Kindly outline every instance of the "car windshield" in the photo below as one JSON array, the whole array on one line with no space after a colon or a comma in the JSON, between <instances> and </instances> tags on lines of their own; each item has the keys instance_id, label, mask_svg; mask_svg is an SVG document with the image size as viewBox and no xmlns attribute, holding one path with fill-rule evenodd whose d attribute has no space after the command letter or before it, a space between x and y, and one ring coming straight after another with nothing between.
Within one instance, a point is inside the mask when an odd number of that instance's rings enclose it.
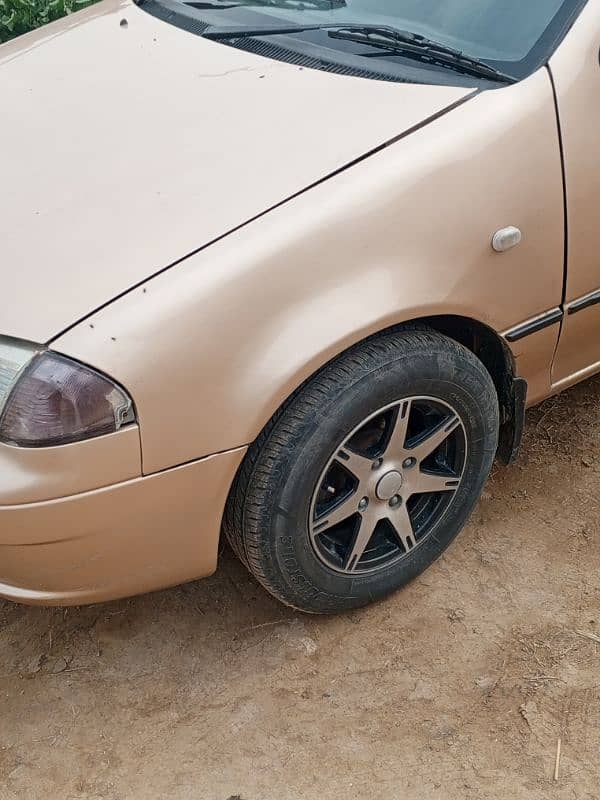
<instances>
[{"instance_id":1,"label":"car windshield","mask_svg":"<svg viewBox=\"0 0 600 800\"><path fill-rule=\"evenodd\" d=\"M289 2L277 8L277 1L273 0L273 5L260 8L264 13L296 23L334 22L390 26L423 35L483 59L506 62L522 60L530 52L564 4L564 0L479 0L346 0L345 4L332 2L328 11L325 3L316 8L309 3L298 2L296 9Z\"/></svg>"},{"instance_id":2,"label":"car windshield","mask_svg":"<svg viewBox=\"0 0 600 800\"><path fill-rule=\"evenodd\" d=\"M419 35L487 64L509 76L521 79L543 64L551 54L586 0L182 0L188 8L192 6L208 25L260 31L271 26L378 26ZM402 54L395 52L382 53L381 42L376 52L372 52L373 45L363 42L349 49L347 38L328 35L327 31L309 33L304 36L299 32L287 32L285 46L298 49L298 43L305 39L313 48L320 43L328 49L328 58L336 48L347 57L350 53L359 58L368 59L370 68L376 68L373 61L402 64ZM452 69L453 65L436 63L433 68L438 71ZM419 60L419 54L412 53L412 60ZM235 45L235 39L229 39L226 43ZM146 0L155 3L162 0Z\"/></svg>"}]
</instances>

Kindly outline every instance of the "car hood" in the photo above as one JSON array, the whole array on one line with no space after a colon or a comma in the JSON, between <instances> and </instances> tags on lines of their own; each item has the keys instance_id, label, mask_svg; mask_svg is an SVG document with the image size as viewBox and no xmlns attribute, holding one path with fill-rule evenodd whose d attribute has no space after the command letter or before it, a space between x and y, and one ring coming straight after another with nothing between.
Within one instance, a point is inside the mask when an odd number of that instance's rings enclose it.
<instances>
[{"instance_id":1,"label":"car hood","mask_svg":"<svg viewBox=\"0 0 600 800\"><path fill-rule=\"evenodd\" d=\"M204 39L159 20L129 2L106 1L0 47L0 80L3 110L0 131L2 209L0 214L1 280L0 334L44 342L136 284L444 110L471 92L463 88L408 85L331 74L274 61Z\"/></svg>"}]
</instances>

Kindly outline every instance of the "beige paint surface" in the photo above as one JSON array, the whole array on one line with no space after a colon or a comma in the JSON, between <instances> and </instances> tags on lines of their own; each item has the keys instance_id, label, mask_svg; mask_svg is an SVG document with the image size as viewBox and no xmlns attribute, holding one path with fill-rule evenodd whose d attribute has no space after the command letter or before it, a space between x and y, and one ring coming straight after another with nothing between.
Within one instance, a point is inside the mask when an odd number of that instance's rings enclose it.
<instances>
[{"instance_id":1,"label":"beige paint surface","mask_svg":"<svg viewBox=\"0 0 600 800\"><path fill-rule=\"evenodd\" d=\"M282 206L134 290L55 341L52 346L116 377L132 393L139 413L144 473L252 441L282 402L309 376L348 346L390 325L428 315L454 314L476 319L500 332L560 304L563 276L563 199L559 145L551 82L544 68L526 81L502 90L483 93L417 131ZM550 366L560 326L515 343L514 350L538 400L550 391ZM492 233L510 223L523 229L523 244L504 255L492 251Z\"/></svg>"},{"instance_id":2,"label":"beige paint surface","mask_svg":"<svg viewBox=\"0 0 600 800\"><path fill-rule=\"evenodd\" d=\"M88 10L0 47L0 82L2 97L0 152L12 155L3 161L0 278L9 303L0 305L0 332L42 343L127 288L420 122L470 93L470 89L407 85L347 77L276 62L203 39L151 16L126 0L106 0ZM118 24L125 14L129 23L126 29Z\"/></svg>"}]
</instances>

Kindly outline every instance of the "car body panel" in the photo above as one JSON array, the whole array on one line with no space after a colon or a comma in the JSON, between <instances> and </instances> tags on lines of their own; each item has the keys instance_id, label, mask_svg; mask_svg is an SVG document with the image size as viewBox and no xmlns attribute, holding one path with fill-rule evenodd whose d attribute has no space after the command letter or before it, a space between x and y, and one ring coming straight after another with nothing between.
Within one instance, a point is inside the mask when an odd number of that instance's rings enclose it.
<instances>
[{"instance_id":1,"label":"car body panel","mask_svg":"<svg viewBox=\"0 0 600 800\"><path fill-rule=\"evenodd\" d=\"M568 240L565 315L561 339L553 369L553 383L559 388L600 368L600 249L598 245L598 209L600 205L600 102L600 66L598 62L600 43L600 5L589 2L576 22L567 39L551 60L550 66L555 84L565 163L565 176L569 235Z\"/></svg>"},{"instance_id":2,"label":"car body panel","mask_svg":"<svg viewBox=\"0 0 600 800\"><path fill-rule=\"evenodd\" d=\"M38 340L113 377L133 395L139 423L112 435L62 447L26 449L0 445L0 597L43 604L94 602L154 589L207 575L215 569L224 504L244 454L272 415L310 376L348 347L395 324L447 315L487 326L499 336L512 357L514 374L527 379L530 406L600 367L599 304L561 317L600 284L593 234L598 196L596 88L600 11L590 2L550 64L519 84L476 94L464 89L393 84L304 70L203 40L149 16L126 0L108 0L0 49L0 64L8 105L17 110L0 129L0 143L7 153L27 150L31 160L6 163L3 179L8 212L2 223L5 301L0 309L0 333ZM524 239L503 255L491 249L493 233L510 225L520 228ZM567 185L568 272L565 276L565 210L561 145L554 89L560 112ZM35 148L42 139L50 142L54 158Z\"/></svg>"},{"instance_id":3,"label":"car body panel","mask_svg":"<svg viewBox=\"0 0 600 800\"><path fill-rule=\"evenodd\" d=\"M500 333L559 304L562 296L564 235L563 194L559 143L551 81L544 68L524 82L501 90L482 94L200 252L124 296L53 342L52 347L116 376L134 395L140 420L144 473L252 441L279 405L311 374L347 347L373 333L403 321L442 313L474 318ZM560 329L558 323L545 331L512 344L519 374L530 380L532 403L550 392L550 366ZM494 253L490 242L495 231L512 223L524 231L521 245L504 254Z\"/></svg>"},{"instance_id":4,"label":"car body panel","mask_svg":"<svg viewBox=\"0 0 600 800\"><path fill-rule=\"evenodd\" d=\"M299 191L473 93L472 89L402 84L341 76L278 62L212 42L160 21L129 2L106 0L95 7L0 47L0 77L4 114L0 132L0 152L15 154L2 163L3 211L0 223L2 293L11 300L0 307L0 333L43 343L122 292ZM118 24L126 16L127 28Z\"/></svg>"},{"instance_id":5,"label":"car body panel","mask_svg":"<svg viewBox=\"0 0 600 800\"><path fill-rule=\"evenodd\" d=\"M560 330L560 323L557 322L550 326L537 331L517 342L510 343L511 350L515 358L516 374L526 379L527 383L527 408L537 404L553 394L550 369L553 357L556 351Z\"/></svg>"},{"instance_id":6,"label":"car body panel","mask_svg":"<svg viewBox=\"0 0 600 800\"><path fill-rule=\"evenodd\" d=\"M46 502L14 506L0 506L0 596L24 603L52 605L90 603L157 589L208 575L216 569L221 517L229 489L237 468L245 453L243 449L217 455L145 478L140 478L97 490Z\"/></svg>"},{"instance_id":7,"label":"car body panel","mask_svg":"<svg viewBox=\"0 0 600 800\"><path fill-rule=\"evenodd\" d=\"M131 425L115 433L61 446L34 448L14 447L0 442L0 506L33 503L73 495L136 478L141 476L141 452L138 425Z\"/></svg>"}]
</instances>

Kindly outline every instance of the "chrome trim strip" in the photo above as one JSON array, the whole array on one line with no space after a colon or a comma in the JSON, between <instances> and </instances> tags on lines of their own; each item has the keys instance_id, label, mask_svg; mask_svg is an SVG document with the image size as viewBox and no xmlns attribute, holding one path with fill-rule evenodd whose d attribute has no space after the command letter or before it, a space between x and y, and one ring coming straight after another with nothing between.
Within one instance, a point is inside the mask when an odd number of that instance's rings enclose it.
<instances>
[{"instance_id":1,"label":"chrome trim strip","mask_svg":"<svg viewBox=\"0 0 600 800\"><path fill-rule=\"evenodd\" d=\"M561 321L564 315L562 308L556 307L507 331L504 335L509 342L513 342L532 334Z\"/></svg>"},{"instance_id":2,"label":"chrome trim strip","mask_svg":"<svg viewBox=\"0 0 600 800\"><path fill-rule=\"evenodd\" d=\"M569 315L571 315L597 304L600 304L600 289L599 289L573 301L567 305L567 311Z\"/></svg>"}]
</instances>

